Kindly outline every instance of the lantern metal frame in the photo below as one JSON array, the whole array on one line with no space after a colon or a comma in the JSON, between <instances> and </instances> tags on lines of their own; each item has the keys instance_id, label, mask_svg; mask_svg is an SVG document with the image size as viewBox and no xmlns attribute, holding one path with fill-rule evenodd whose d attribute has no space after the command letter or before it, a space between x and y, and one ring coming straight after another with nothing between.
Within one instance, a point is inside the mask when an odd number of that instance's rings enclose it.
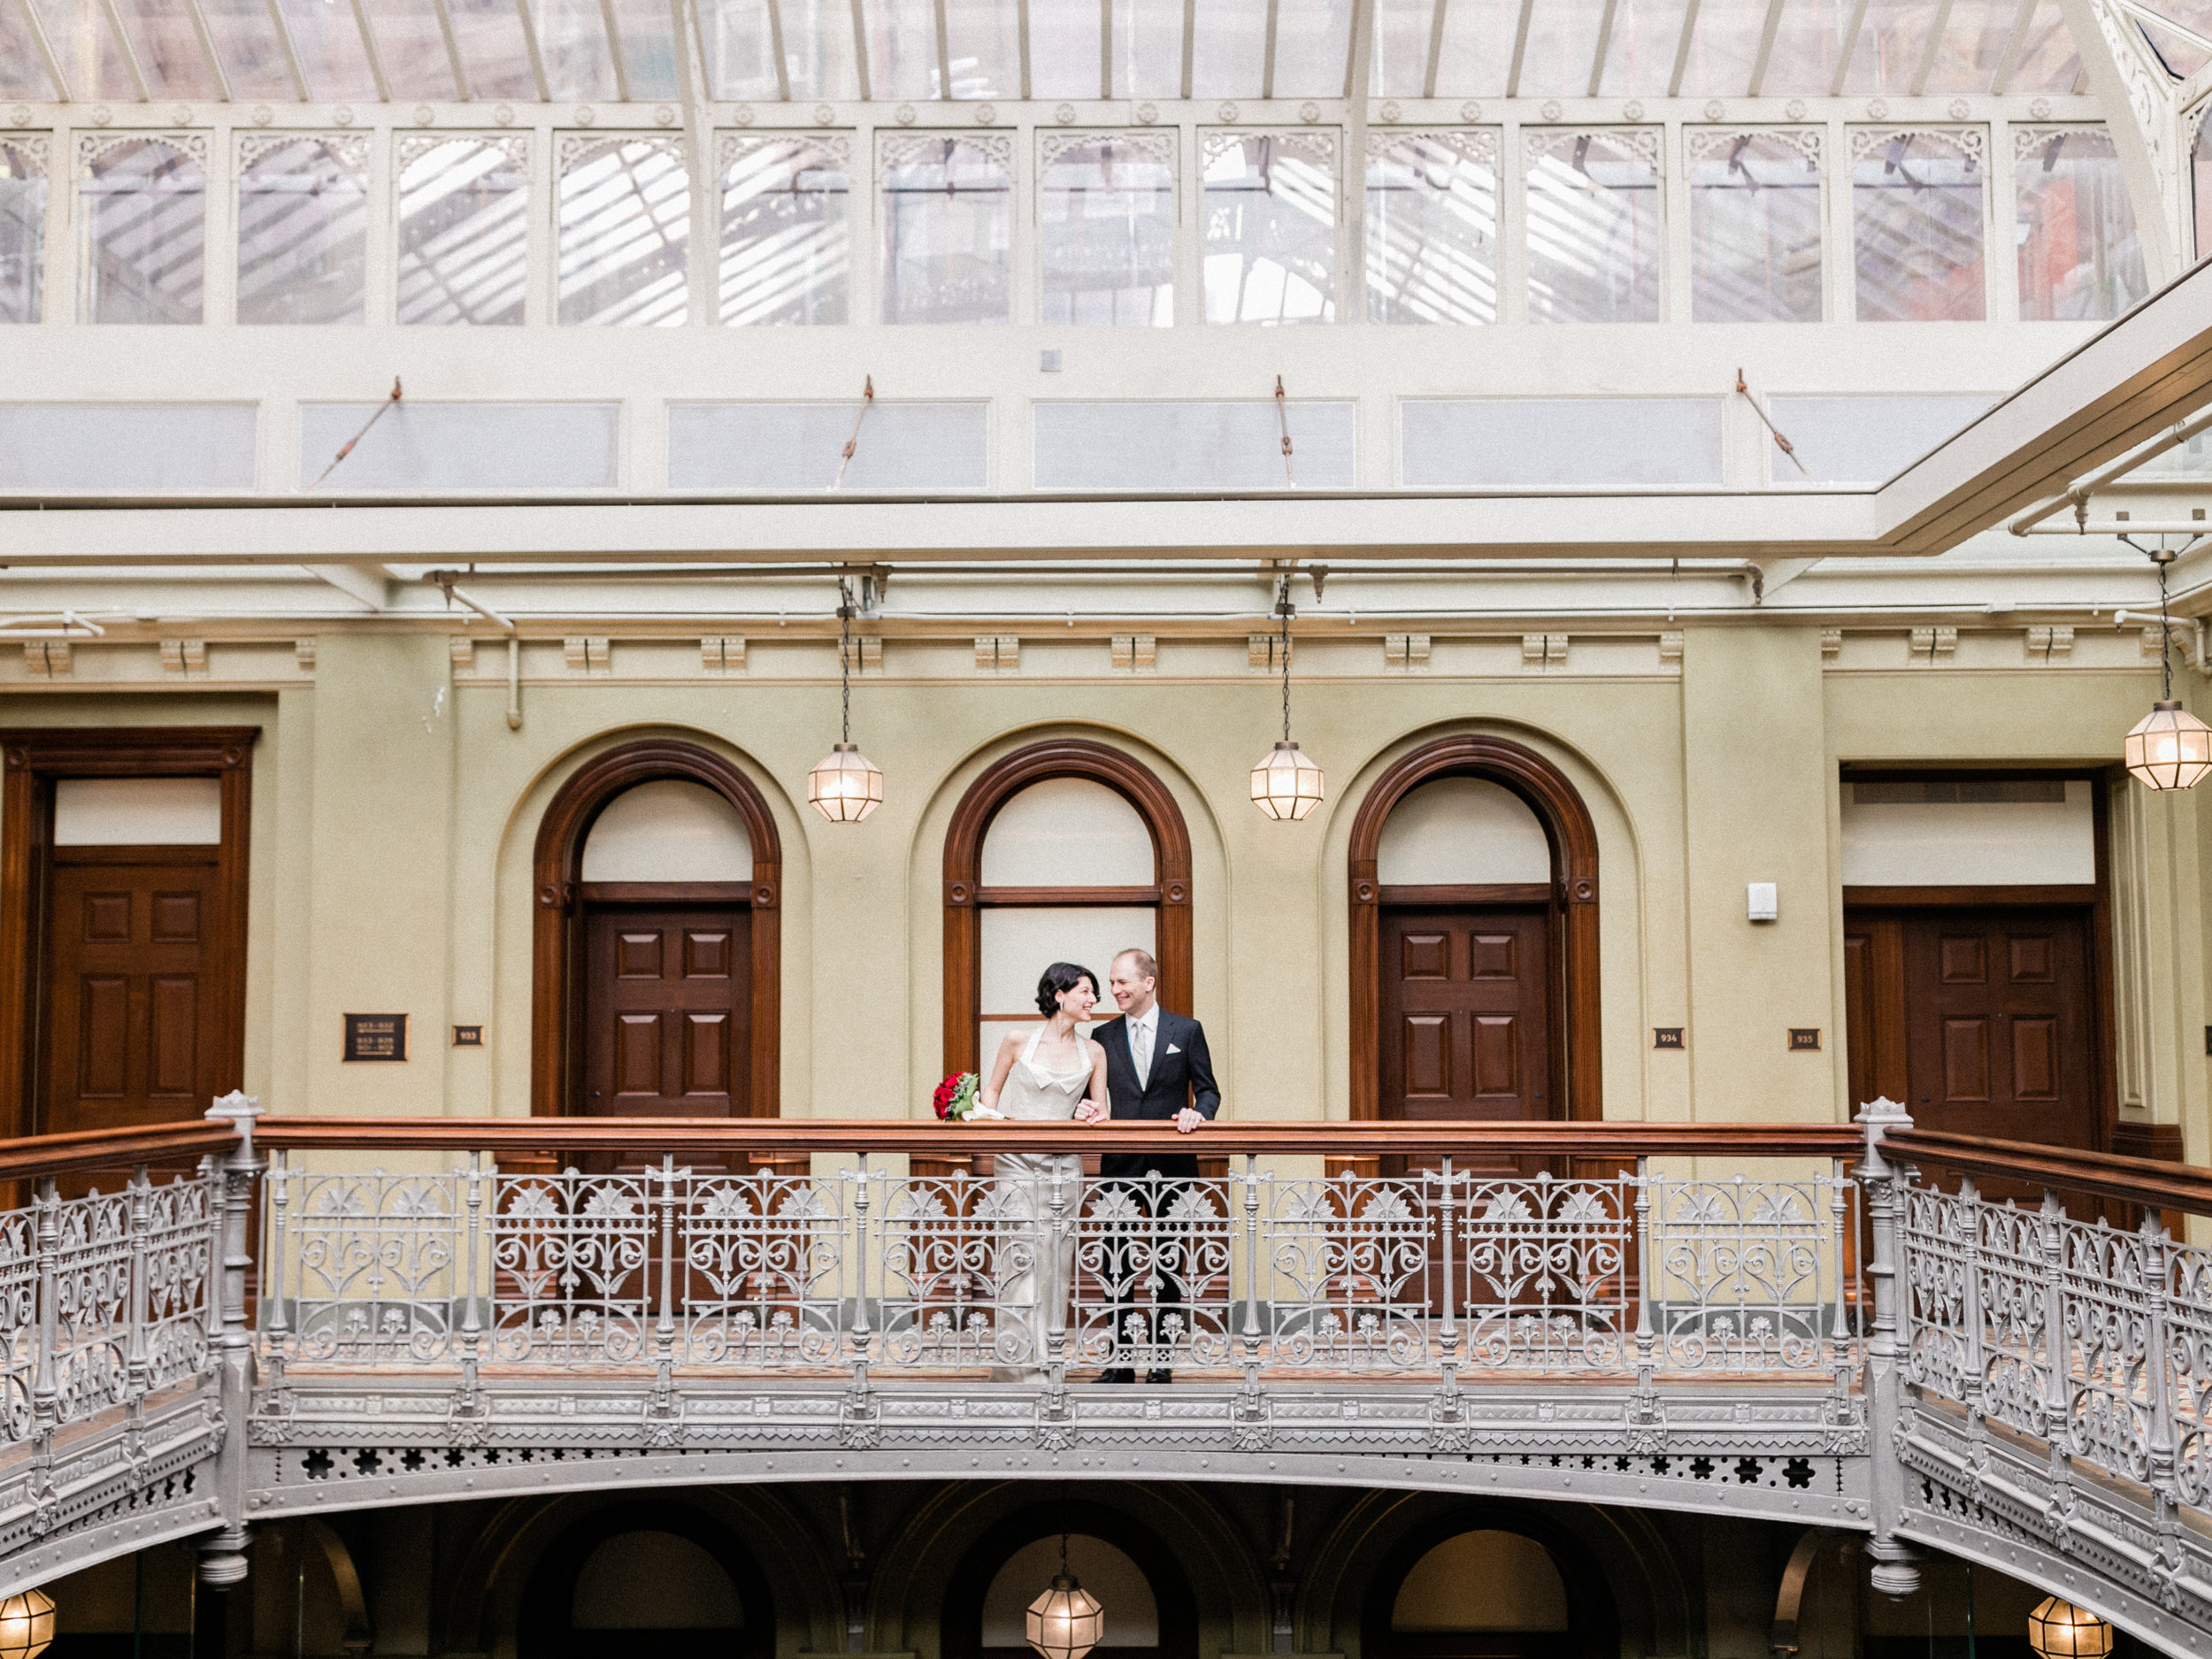
<instances>
[{"instance_id":1,"label":"lantern metal frame","mask_svg":"<svg viewBox=\"0 0 2212 1659\"><path fill-rule=\"evenodd\" d=\"M1068 1533L1061 1533L1061 1564L1049 1586L1031 1603L1025 1611L1025 1632L1029 1645L1041 1659L1083 1659L1103 1640L1103 1608L1097 1599L1084 1589L1068 1567ZM1057 1619L1057 1632L1049 1627Z\"/></svg>"},{"instance_id":2,"label":"lantern metal frame","mask_svg":"<svg viewBox=\"0 0 2212 1659\"><path fill-rule=\"evenodd\" d=\"M0 1659L35 1659L50 1646L55 1637L56 1608L53 1600L40 1588L32 1587L0 1601Z\"/></svg>"},{"instance_id":3,"label":"lantern metal frame","mask_svg":"<svg viewBox=\"0 0 2212 1659\"><path fill-rule=\"evenodd\" d=\"M2113 1626L2095 1614L2051 1594L2029 1614L2027 1635L2032 1648L2042 1659L2105 1659L2114 1651L2115 1637Z\"/></svg>"},{"instance_id":4,"label":"lantern metal frame","mask_svg":"<svg viewBox=\"0 0 2212 1659\"><path fill-rule=\"evenodd\" d=\"M2124 761L2129 772L2149 789L2161 793L2192 788L2212 770L2212 729L2188 711L2173 695L2168 569L2179 555L2162 542L2155 549L2146 548L2124 534L2120 539L2147 555L2156 567L2159 584L2159 626L2163 691L2150 713L2129 730L2124 740Z\"/></svg>"},{"instance_id":5,"label":"lantern metal frame","mask_svg":"<svg viewBox=\"0 0 2212 1659\"><path fill-rule=\"evenodd\" d=\"M1250 800L1265 816L1276 821L1302 822L1325 797L1325 777L1321 768L1301 751L1291 737L1290 687L1290 622L1296 611L1289 598L1290 576L1286 572L1278 576L1274 611L1279 620L1277 653L1281 673L1282 739L1250 770Z\"/></svg>"},{"instance_id":6,"label":"lantern metal frame","mask_svg":"<svg viewBox=\"0 0 2212 1659\"><path fill-rule=\"evenodd\" d=\"M850 678L852 654L851 621L855 610L850 581L839 578L840 603L841 738L828 756L808 772L808 803L830 823L856 823L865 819L882 802L884 795L882 771L869 761L851 741Z\"/></svg>"}]
</instances>

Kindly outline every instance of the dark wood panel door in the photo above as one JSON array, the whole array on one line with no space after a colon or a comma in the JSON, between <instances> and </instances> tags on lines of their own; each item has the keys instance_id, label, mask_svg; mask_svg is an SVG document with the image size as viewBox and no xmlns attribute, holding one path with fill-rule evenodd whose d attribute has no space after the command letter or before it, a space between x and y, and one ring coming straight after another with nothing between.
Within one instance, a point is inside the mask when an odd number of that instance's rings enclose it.
<instances>
[{"instance_id":1,"label":"dark wood panel door","mask_svg":"<svg viewBox=\"0 0 2212 1659\"><path fill-rule=\"evenodd\" d=\"M583 1109L587 1115L643 1117L747 1116L751 1042L750 911L743 907L595 905L587 912Z\"/></svg>"},{"instance_id":2,"label":"dark wood panel door","mask_svg":"<svg viewBox=\"0 0 2212 1659\"><path fill-rule=\"evenodd\" d=\"M204 1112L221 1086L224 1009L218 976L235 966L218 960L218 851L210 849L59 849L52 856L46 933L44 1065L40 1132L58 1133L190 1119Z\"/></svg>"}]
</instances>

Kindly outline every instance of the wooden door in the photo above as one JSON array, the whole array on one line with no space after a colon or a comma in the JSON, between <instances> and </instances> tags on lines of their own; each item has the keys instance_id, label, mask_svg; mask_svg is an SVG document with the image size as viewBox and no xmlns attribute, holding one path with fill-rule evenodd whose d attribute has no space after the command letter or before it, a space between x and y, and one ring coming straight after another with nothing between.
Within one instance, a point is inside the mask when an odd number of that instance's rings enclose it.
<instances>
[{"instance_id":1,"label":"wooden door","mask_svg":"<svg viewBox=\"0 0 2212 1659\"><path fill-rule=\"evenodd\" d=\"M1882 1093L1903 1102L1919 1127L2074 1148L2096 1149L2102 1145L2089 911L2081 906L1945 907L1889 912L1852 910L1846 918L1847 1002L1851 1089L1857 1102ZM1985 1186L1993 1197L2032 1196L2026 1187Z\"/></svg>"},{"instance_id":2,"label":"wooden door","mask_svg":"<svg viewBox=\"0 0 2212 1659\"><path fill-rule=\"evenodd\" d=\"M1551 913L1545 904L1386 907L1380 915L1379 1108L1384 1119L1516 1121L1555 1118L1564 1100L1554 1079L1554 1034L1550 993ZM1542 1169L1545 1161L1504 1159L1472 1167L1506 1171Z\"/></svg>"},{"instance_id":3,"label":"wooden door","mask_svg":"<svg viewBox=\"0 0 2212 1659\"><path fill-rule=\"evenodd\" d=\"M224 1083L224 1009L219 977L238 965L218 960L219 850L216 847L137 848L63 847L51 852L44 957L44 1076L38 1132L57 1133L187 1120L203 1114Z\"/></svg>"},{"instance_id":4,"label":"wooden door","mask_svg":"<svg viewBox=\"0 0 2212 1659\"><path fill-rule=\"evenodd\" d=\"M586 969L582 1105L585 1115L640 1117L741 1117L748 1114L750 1067L750 911L743 907L594 904L585 914Z\"/></svg>"}]
</instances>

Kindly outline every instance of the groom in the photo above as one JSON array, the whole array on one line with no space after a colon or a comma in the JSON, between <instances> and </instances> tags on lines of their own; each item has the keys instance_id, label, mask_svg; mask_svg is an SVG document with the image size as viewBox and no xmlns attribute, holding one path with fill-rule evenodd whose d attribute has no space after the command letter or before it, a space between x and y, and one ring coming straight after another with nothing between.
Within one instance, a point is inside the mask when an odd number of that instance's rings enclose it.
<instances>
[{"instance_id":1,"label":"groom","mask_svg":"<svg viewBox=\"0 0 2212 1659\"><path fill-rule=\"evenodd\" d=\"M1150 953L1132 948L1113 958L1109 988L1123 1016L1091 1033L1105 1051L1112 1119L1171 1120L1186 1134L1214 1118L1221 1102L1203 1030L1196 1020L1160 1009L1156 1001L1158 966ZM1152 1290L1150 1344L1156 1356L1166 1353L1170 1339L1158 1321L1184 1304L1181 1252L1164 1217L1184 1189L1179 1183L1199 1175L1195 1155L1148 1153L1103 1155L1099 1170L1106 1193L1127 1193L1141 1215L1154 1222L1148 1242L1125 1241L1109 1247L1106 1271L1113 1302L1114 1357L1125 1358L1132 1323L1141 1317L1133 1301L1139 1280L1148 1281ZM1121 1363L1102 1372L1099 1382L1133 1383L1133 1367ZM1170 1368L1148 1368L1148 1383L1171 1382Z\"/></svg>"}]
</instances>

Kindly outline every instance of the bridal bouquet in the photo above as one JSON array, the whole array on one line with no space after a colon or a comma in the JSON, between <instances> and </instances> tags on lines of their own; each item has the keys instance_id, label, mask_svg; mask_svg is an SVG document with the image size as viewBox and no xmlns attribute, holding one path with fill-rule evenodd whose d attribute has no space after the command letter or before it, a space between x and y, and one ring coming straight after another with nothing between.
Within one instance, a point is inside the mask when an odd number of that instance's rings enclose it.
<instances>
[{"instance_id":1,"label":"bridal bouquet","mask_svg":"<svg viewBox=\"0 0 2212 1659\"><path fill-rule=\"evenodd\" d=\"M950 1122L964 1122L977 1110L980 1079L975 1072L959 1072L946 1077L934 1090L933 1103L936 1115L940 1119Z\"/></svg>"}]
</instances>

